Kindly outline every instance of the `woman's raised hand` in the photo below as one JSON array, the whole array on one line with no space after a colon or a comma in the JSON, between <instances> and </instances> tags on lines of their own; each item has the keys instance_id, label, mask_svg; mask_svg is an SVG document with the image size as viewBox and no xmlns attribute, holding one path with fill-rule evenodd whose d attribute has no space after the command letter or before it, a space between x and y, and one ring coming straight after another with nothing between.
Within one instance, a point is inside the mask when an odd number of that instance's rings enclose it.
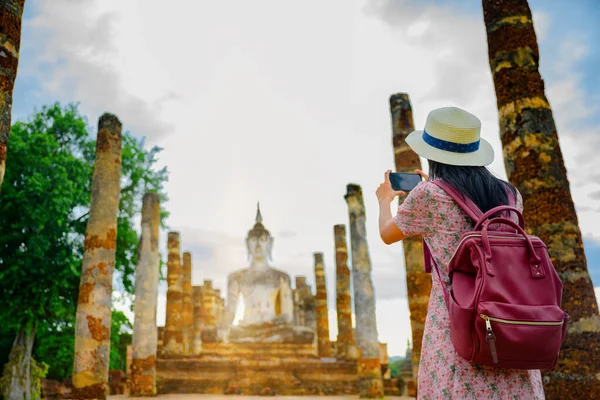
<instances>
[{"instance_id":1,"label":"woman's raised hand","mask_svg":"<svg viewBox=\"0 0 600 400\"><path fill-rule=\"evenodd\" d=\"M407 193L403 191L396 191L392 188L389 177L391 170L387 170L384 175L384 180L379 186L376 191L376 195L380 204L385 201L390 202L397 196L403 196Z\"/></svg>"},{"instance_id":2,"label":"woman's raised hand","mask_svg":"<svg viewBox=\"0 0 600 400\"><path fill-rule=\"evenodd\" d=\"M429 175L418 169L416 169L415 172L420 175L423 179L424 181L428 181L430 180Z\"/></svg>"}]
</instances>

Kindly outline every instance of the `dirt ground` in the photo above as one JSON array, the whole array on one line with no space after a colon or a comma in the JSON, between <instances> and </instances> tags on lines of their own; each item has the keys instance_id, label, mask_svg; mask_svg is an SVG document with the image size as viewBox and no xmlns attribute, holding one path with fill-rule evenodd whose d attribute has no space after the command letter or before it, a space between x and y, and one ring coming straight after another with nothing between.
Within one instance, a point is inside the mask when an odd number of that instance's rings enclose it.
<instances>
[{"instance_id":1,"label":"dirt ground","mask_svg":"<svg viewBox=\"0 0 600 400\"><path fill-rule=\"evenodd\" d=\"M217 395L185 394L172 394L170 395L161 395L157 397L137 397L136 400L150 399L171 400L259 400L263 400L271 398L275 398L279 400L350 400L359 400L359 395L351 396L278 396L274 397L256 396ZM386 396L385 400L415 400L411 397L408 397ZM118 395L114 396L109 396L109 400L126 400L133 399L123 395Z\"/></svg>"}]
</instances>

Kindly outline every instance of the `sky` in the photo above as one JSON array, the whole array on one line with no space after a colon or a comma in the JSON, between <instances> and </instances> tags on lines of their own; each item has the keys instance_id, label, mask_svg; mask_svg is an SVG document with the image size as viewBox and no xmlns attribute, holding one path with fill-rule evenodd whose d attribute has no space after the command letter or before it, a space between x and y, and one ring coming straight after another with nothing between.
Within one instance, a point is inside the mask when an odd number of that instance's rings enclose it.
<instances>
[{"instance_id":1,"label":"sky","mask_svg":"<svg viewBox=\"0 0 600 400\"><path fill-rule=\"evenodd\" d=\"M266 228L274 235L273 265L293 276L305 275L314 288L313 252L324 252L329 296L331 336L335 339L335 274L333 225L348 224L348 212L344 197L347 183L360 183L364 193L380 341L388 343L389 355L403 355L410 335L402 244L387 246L378 238L376 190L385 170L394 168L388 98L392 93L403 92L410 94L416 128L423 128L428 111L441 106L459 106L477 115L482 121L482 136L492 144L497 156L489 169L505 179L499 136L494 88L488 63L486 37L480 2L451 0L371 0L287 1L273 0L169 1L147 0L27 0L25 9L19 70L14 93L13 120L23 119L44 104L78 102L93 131L102 112L114 112L133 135L146 138L146 146L162 146L159 164L170 170L168 191L169 228L181 232L182 250L193 252L193 285L209 279L225 293L227 274L248 266L244 238L253 225L258 200ZM540 68L555 118L593 282L600 296L600 184L600 112L600 77L596 72L599 64L600 6L592 0L530 0L541 55ZM160 284L158 321L164 323L166 283ZM167 231L162 231L160 241L164 253Z\"/></svg>"}]
</instances>

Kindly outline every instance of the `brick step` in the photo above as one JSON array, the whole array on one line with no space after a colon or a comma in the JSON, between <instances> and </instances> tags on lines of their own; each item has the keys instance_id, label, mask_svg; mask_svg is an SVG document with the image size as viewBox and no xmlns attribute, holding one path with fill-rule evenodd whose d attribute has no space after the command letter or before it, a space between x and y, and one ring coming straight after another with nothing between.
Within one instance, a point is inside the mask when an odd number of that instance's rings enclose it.
<instances>
[{"instance_id":1,"label":"brick step","mask_svg":"<svg viewBox=\"0 0 600 400\"><path fill-rule=\"evenodd\" d=\"M247 359L250 358L264 358L268 357L289 358L317 358L317 350L315 346L311 344L305 344L301 345L295 344L269 343L204 343L202 349L202 355L213 357L230 357Z\"/></svg>"},{"instance_id":2,"label":"brick step","mask_svg":"<svg viewBox=\"0 0 600 400\"><path fill-rule=\"evenodd\" d=\"M251 395L256 395L267 392L282 395L343 394L357 393L358 389L357 370L356 363L332 362L321 362L317 360L294 361L276 360L187 360L158 360L157 367L157 385L159 394L178 393L241 393Z\"/></svg>"}]
</instances>

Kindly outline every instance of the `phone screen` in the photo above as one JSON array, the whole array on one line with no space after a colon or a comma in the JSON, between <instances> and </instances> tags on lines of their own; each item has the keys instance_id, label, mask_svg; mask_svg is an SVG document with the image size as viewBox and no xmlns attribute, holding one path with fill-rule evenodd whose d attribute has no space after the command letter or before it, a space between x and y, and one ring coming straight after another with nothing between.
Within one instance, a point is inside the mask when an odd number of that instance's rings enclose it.
<instances>
[{"instance_id":1,"label":"phone screen","mask_svg":"<svg viewBox=\"0 0 600 400\"><path fill-rule=\"evenodd\" d=\"M421 175L414 173L390 173L389 177L392 188L397 191L404 191L406 192L414 189L421 180Z\"/></svg>"}]
</instances>

